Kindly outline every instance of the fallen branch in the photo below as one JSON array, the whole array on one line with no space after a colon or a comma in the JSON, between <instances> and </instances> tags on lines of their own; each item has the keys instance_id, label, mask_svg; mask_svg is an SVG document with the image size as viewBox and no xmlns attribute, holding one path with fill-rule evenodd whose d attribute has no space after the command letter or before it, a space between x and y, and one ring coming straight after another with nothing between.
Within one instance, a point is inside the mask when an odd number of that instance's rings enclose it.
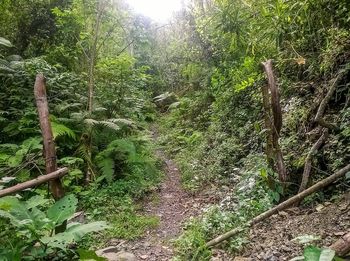
<instances>
[{"instance_id":1,"label":"fallen branch","mask_svg":"<svg viewBox=\"0 0 350 261\"><path fill-rule=\"evenodd\" d=\"M335 91L338 86L339 82L341 81L348 71L350 69L345 69L340 72L339 72L337 76L334 80L326 95L321 102L315 117L314 120L314 122L318 123L320 125L328 128L332 127L332 125L327 123L322 119L325 111L326 107L328 104Z\"/></svg>"},{"instance_id":2,"label":"fallen branch","mask_svg":"<svg viewBox=\"0 0 350 261\"><path fill-rule=\"evenodd\" d=\"M338 256L342 257L349 253L350 251L350 233L348 233L345 235L329 247L334 250Z\"/></svg>"},{"instance_id":3,"label":"fallen branch","mask_svg":"<svg viewBox=\"0 0 350 261\"><path fill-rule=\"evenodd\" d=\"M24 182L8 188L1 190L0 191L0 197L6 196L14 193L19 192L25 189L37 186L52 180L55 179L59 178L63 176L68 172L68 168L61 168L54 172L50 173L49 174L40 176L35 179Z\"/></svg>"},{"instance_id":4,"label":"fallen branch","mask_svg":"<svg viewBox=\"0 0 350 261\"><path fill-rule=\"evenodd\" d=\"M321 136L314 145L313 145L306 158L302 180L298 193L300 193L306 189L308 184L311 170L312 164L312 159L313 157L317 152L321 146L326 140L328 136L328 129L324 129L324 130Z\"/></svg>"},{"instance_id":5,"label":"fallen branch","mask_svg":"<svg viewBox=\"0 0 350 261\"><path fill-rule=\"evenodd\" d=\"M349 164L337 172L330 176L320 181L314 185L300 193L292 197L271 209L259 215L246 223L246 227L250 227L254 224L258 223L271 216L288 207L293 205L298 202L299 202L306 197L319 190L329 185L337 180L346 174L350 169L350 164ZM242 228L236 228L224 234L219 236L212 240L207 243L206 246L209 247L216 245L221 242L233 236L242 231Z\"/></svg>"}]
</instances>

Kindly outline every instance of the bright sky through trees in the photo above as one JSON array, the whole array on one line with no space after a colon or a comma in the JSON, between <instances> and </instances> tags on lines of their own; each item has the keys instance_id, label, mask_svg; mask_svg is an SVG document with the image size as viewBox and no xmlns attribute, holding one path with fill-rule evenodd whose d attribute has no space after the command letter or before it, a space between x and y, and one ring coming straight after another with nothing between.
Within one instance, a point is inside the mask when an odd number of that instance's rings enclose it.
<instances>
[{"instance_id":1,"label":"bright sky through trees","mask_svg":"<svg viewBox=\"0 0 350 261\"><path fill-rule=\"evenodd\" d=\"M169 19L174 11L178 11L181 7L181 4L182 0L127 0L127 1L133 9L137 12L149 17L158 22L164 22Z\"/></svg>"}]
</instances>

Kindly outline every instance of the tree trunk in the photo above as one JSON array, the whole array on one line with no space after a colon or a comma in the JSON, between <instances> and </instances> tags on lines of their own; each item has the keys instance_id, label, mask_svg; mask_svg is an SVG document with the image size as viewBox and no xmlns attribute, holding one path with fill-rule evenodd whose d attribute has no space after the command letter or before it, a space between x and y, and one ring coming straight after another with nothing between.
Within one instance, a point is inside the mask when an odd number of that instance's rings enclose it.
<instances>
[{"instance_id":1,"label":"tree trunk","mask_svg":"<svg viewBox=\"0 0 350 261\"><path fill-rule=\"evenodd\" d=\"M268 80L271 96L271 102L274 121L274 126L277 133L279 136L282 125L282 113L280 105L280 100L279 93L274 74L273 70L272 61L273 60L266 60L268 61L262 63L265 72Z\"/></svg>"},{"instance_id":2,"label":"tree trunk","mask_svg":"<svg viewBox=\"0 0 350 261\"><path fill-rule=\"evenodd\" d=\"M40 176L35 179L24 182L8 188L1 190L0 191L0 197L1 197L15 193L22 191L25 189L34 187L42 184L52 180L53 179L57 179L63 176L68 172L68 168L61 168L54 172L50 173L49 174Z\"/></svg>"},{"instance_id":3,"label":"tree trunk","mask_svg":"<svg viewBox=\"0 0 350 261\"><path fill-rule=\"evenodd\" d=\"M89 64L88 71L88 111L90 115L93 110L93 106L95 83L95 67L98 56L99 49L98 46L99 37L102 18L107 2L102 0L97 2L97 9L96 20L94 28L92 44L89 51L90 56L88 58L88 66ZM86 171L85 178L85 184L89 184L92 178L92 174L90 168L89 170L89 166ZM92 156L92 141L91 134L92 132L90 128L89 133L89 137L88 154L91 159Z\"/></svg>"},{"instance_id":4,"label":"tree trunk","mask_svg":"<svg viewBox=\"0 0 350 261\"><path fill-rule=\"evenodd\" d=\"M343 78L348 71L348 69L343 69L345 70L340 71L337 76L334 80L326 95L322 101L321 102L317 112L314 120L315 122L320 124L321 126L325 124L322 120L326 107L334 93L339 83Z\"/></svg>"},{"instance_id":5,"label":"tree trunk","mask_svg":"<svg viewBox=\"0 0 350 261\"><path fill-rule=\"evenodd\" d=\"M349 164L337 172L330 176L320 181L314 185L300 193L292 197L271 209L257 216L245 224L246 227L250 227L254 224L258 223L286 208L293 205L298 202L299 202L306 197L319 190L329 185L337 180L346 174L350 169L350 164ZM228 239L233 236L242 231L243 225L242 227L234 229L226 233L221 235L210 241L206 244L207 248L213 246L223 241Z\"/></svg>"}]
</instances>

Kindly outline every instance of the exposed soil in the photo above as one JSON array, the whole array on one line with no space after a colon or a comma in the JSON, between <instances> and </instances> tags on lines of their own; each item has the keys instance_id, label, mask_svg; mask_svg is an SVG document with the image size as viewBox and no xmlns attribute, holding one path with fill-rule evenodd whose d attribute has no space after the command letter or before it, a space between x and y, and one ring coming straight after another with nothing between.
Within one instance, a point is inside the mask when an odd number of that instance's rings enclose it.
<instances>
[{"instance_id":1,"label":"exposed soil","mask_svg":"<svg viewBox=\"0 0 350 261\"><path fill-rule=\"evenodd\" d=\"M325 247L329 246L346 233L350 231L350 193L347 193L340 199L334 203L326 202L313 208L302 209L298 208L293 208L282 211L277 215L273 216L262 223L254 225L250 232L250 239L241 256L247 257L251 260L281 261L288 260L297 256L302 255L303 250L303 246L291 240L299 236L306 235L312 235L321 237L320 240L311 243L320 247Z\"/></svg>"},{"instance_id":2,"label":"exposed soil","mask_svg":"<svg viewBox=\"0 0 350 261\"><path fill-rule=\"evenodd\" d=\"M165 260L170 260L174 255L171 240L175 239L181 232L182 224L191 217L197 215L205 202L203 197L195 197L182 189L180 174L179 170L173 161L167 157L163 151L160 149L156 151L156 156L164 162L164 170L165 176L158 192L155 192L144 200L142 213L151 216L158 216L160 221L159 225L156 229L148 231L143 238L133 241L125 242L127 241L119 242L118 249L133 253L140 260L158 261ZM152 131L154 140L158 139L156 131Z\"/></svg>"}]
</instances>

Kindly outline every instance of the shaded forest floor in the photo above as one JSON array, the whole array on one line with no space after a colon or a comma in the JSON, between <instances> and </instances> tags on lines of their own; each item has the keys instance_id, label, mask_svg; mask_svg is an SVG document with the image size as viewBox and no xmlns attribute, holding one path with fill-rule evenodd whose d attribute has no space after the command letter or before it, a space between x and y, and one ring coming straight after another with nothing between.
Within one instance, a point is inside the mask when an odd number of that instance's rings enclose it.
<instances>
[{"instance_id":1,"label":"shaded forest floor","mask_svg":"<svg viewBox=\"0 0 350 261\"><path fill-rule=\"evenodd\" d=\"M303 246L294 241L294 238L305 235L311 235L321 238L311 244L322 247L328 247L342 236L350 231L350 191L332 202L327 201L313 207L303 208L290 208L275 215L261 223L256 225L250 230L249 241L243 252L243 256L249 257L253 260L280 261L288 260L302 254Z\"/></svg>"},{"instance_id":2,"label":"shaded forest floor","mask_svg":"<svg viewBox=\"0 0 350 261\"><path fill-rule=\"evenodd\" d=\"M155 192L147 197L143 202L143 214L150 216L157 216L160 222L158 227L151 231L147 231L147 235L142 239L126 243L124 250L134 253L140 260L169 260L173 255L173 250L171 244L171 240L176 238L180 233L183 222L191 216L195 215L198 213L200 206L197 199L184 191L181 186L181 180L179 170L173 161L168 158L161 149L156 150L156 155L164 164L163 170L164 168L165 177L157 192ZM153 137L155 141L158 137L156 131L153 131Z\"/></svg>"}]
</instances>

